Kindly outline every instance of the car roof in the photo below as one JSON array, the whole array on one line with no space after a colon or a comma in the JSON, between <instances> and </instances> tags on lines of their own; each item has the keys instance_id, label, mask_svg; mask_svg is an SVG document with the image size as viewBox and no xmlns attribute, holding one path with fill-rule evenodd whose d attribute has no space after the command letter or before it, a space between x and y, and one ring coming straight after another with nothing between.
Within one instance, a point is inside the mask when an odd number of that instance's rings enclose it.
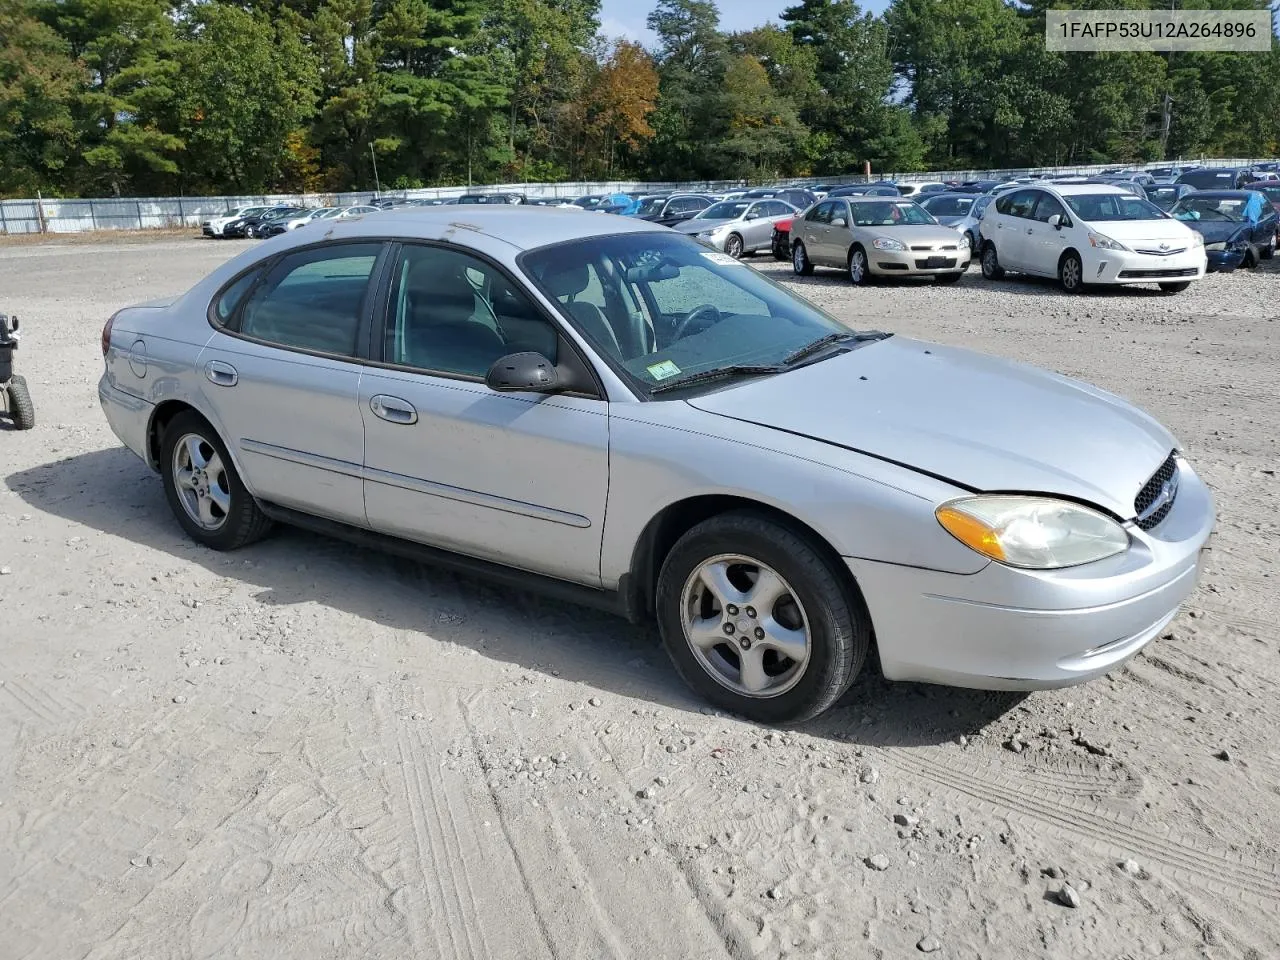
<instances>
[{"instance_id":1,"label":"car roof","mask_svg":"<svg viewBox=\"0 0 1280 960\"><path fill-rule=\"evenodd\" d=\"M1095 183L1060 183L1038 182L1033 185L1031 184L1023 185L1022 189L1040 189L1058 193L1065 196L1094 194L1101 195L1112 195L1137 196L1130 191L1109 184Z\"/></svg>"},{"instance_id":2,"label":"car roof","mask_svg":"<svg viewBox=\"0 0 1280 960\"><path fill-rule=\"evenodd\" d=\"M1257 191L1246 189L1239 190L1201 190L1195 191L1195 198L1226 199L1247 199L1249 195Z\"/></svg>"},{"instance_id":3,"label":"car roof","mask_svg":"<svg viewBox=\"0 0 1280 960\"><path fill-rule=\"evenodd\" d=\"M476 204L460 210L450 206L396 208L358 219L352 218L334 226L330 232L332 239L357 239L363 237L399 237L423 239L447 239L455 235L479 234L505 243L522 251L566 241L615 234L665 231L666 229L641 220L611 216L584 216L578 211L520 205L488 205Z\"/></svg>"}]
</instances>

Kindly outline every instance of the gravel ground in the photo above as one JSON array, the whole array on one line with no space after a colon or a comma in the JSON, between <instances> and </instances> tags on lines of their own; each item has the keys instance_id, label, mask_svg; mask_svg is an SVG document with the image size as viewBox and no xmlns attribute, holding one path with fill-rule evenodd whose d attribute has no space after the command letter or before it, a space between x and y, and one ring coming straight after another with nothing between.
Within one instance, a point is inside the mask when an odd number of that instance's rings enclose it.
<instances>
[{"instance_id":1,"label":"gravel ground","mask_svg":"<svg viewBox=\"0 0 1280 960\"><path fill-rule=\"evenodd\" d=\"M28 322L18 365L31 381L39 423L29 434L0 430L0 948L8 958L280 957L331 958L892 958L1275 957L1280 953L1280 770L1279 483L1280 261L1259 272L1209 278L1178 297L1140 289L1070 298L1037 281L984 282L975 272L953 289L909 284L853 289L835 272L794 281L783 264L752 262L845 320L1037 362L1130 397L1173 428L1219 499L1220 527L1200 590L1166 636L1124 669L1086 687L1022 697L862 679L834 711L799 730L774 731L708 712L680 686L652 631L289 530L237 555L218 555L187 542L168 512L158 480L114 440L96 404L100 325L116 307L181 290L243 245L168 239L149 243L9 244L0 249L0 307Z\"/></svg>"}]
</instances>

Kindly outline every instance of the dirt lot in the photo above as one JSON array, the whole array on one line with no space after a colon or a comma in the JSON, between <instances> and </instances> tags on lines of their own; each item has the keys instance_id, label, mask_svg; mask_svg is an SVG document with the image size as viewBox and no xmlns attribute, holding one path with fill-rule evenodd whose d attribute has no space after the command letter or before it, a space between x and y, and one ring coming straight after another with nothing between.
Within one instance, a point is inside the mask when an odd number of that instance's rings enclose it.
<instances>
[{"instance_id":1,"label":"dirt lot","mask_svg":"<svg viewBox=\"0 0 1280 960\"><path fill-rule=\"evenodd\" d=\"M708 712L682 688L651 631L288 530L238 555L218 555L188 543L167 510L158 479L114 440L96 404L100 326L115 307L181 290L243 245L186 239L141 243L8 245L0 250L0 308L28 321L18 364L31 383L40 424L29 434L0 430L0 957L25 958L259 957L338 958L904 958L923 951L949 958L1276 957L1280 952L1280 754L1275 743L1280 716L1280 269L1207 279L1180 297L1136 290L1068 298L1042 283L967 279L953 289L898 285L855 291L836 273L797 282L797 289L856 326L874 326L1041 363L1131 397L1172 427L1219 498L1220 528L1200 591L1169 634L1123 670L1083 688L1021 697L861 680L838 709L800 730L775 732ZM779 264L755 263L791 283ZM1068 882L1079 905L1060 902Z\"/></svg>"}]
</instances>

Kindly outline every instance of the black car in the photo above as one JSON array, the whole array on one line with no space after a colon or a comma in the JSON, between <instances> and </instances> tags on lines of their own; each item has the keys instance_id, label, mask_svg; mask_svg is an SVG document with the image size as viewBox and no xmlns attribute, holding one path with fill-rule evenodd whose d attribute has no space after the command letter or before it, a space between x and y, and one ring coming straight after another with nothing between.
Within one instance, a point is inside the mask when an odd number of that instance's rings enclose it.
<instances>
[{"instance_id":1,"label":"black car","mask_svg":"<svg viewBox=\"0 0 1280 960\"><path fill-rule=\"evenodd\" d=\"M1255 190L1219 190L1215 191L1196 191L1182 198L1169 211L1171 216L1181 221L1200 234L1204 241L1209 270L1229 271L1241 266L1256 267L1260 260L1269 260L1275 255L1280 215L1264 194Z\"/></svg>"},{"instance_id":2,"label":"black car","mask_svg":"<svg viewBox=\"0 0 1280 960\"><path fill-rule=\"evenodd\" d=\"M1188 184L1197 190L1238 190L1253 179L1252 172L1249 168L1237 167L1206 167L1183 173L1176 182Z\"/></svg>"},{"instance_id":3,"label":"black car","mask_svg":"<svg viewBox=\"0 0 1280 960\"><path fill-rule=\"evenodd\" d=\"M223 231L223 237L250 238L257 238L259 227L265 222L283 217L289 217L304 212L305 208L291 205L277 205L250 216L243 217L228 224Z\"/></svg>"},{"instance_id":4,"label":"black car","mask_svg":"<svg viewBox=\"0 0 1280 960\"><path fill-rule=\"evenodd\" d=\"M464 194L457 199L457 203L467 205L486 204L505 204L510 205L527 203L527 198L524 194L512 193L477 193L473 194Z\"/></svg>"},{"instance_id":5,"label":"black car","mask_svg":"<svg viewBox=\"0 0 1280 960\"><path fill-rule=\"evenodd\" d=\"M633 216L637 219L668 226L688 220L711 205L713 201L708 196L697 194L675 194L664 196L653 196L642 200L637 212Z\"/></svg>"}]
</instances>

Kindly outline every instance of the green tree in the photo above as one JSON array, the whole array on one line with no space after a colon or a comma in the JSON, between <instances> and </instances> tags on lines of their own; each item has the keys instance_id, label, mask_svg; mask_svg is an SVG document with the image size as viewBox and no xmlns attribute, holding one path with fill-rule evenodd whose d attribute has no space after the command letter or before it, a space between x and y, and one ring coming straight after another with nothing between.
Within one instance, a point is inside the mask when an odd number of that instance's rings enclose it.
<instances>
[{"instance_id":1,"label":"green tree","mask_svg":"<svg viewBox=\"0 0 1280 960\"><path fill-rule=\"evenodd\" d=\"M34 17L26 0L0 0L0 77L0 195L32 196L36 191L54 188L78 143L71 107L85 77L80 67L70 58L68 44L52 29Z\"/></svg>"}]
</instances>

